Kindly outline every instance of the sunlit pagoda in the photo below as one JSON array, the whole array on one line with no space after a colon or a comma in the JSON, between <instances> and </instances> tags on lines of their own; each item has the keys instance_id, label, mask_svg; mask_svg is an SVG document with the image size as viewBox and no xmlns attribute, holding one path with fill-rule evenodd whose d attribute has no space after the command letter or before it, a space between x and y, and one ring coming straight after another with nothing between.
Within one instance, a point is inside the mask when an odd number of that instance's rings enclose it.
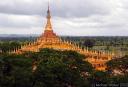
<instances>
[{"instance_id":1,"label":"sunlit pagoda","mask_svg":"<svg viewBox=\"0 0 128 87\"><path fill-rule=\"evenodd\" d=\"M78 53L83 54L87 57L85 60L91 63L95 69L100 70L105 70L106 68L106 67L105 63L113 58L114 55L112 53L106 52L108 53L102 52L91 50L86 49L88 48L83 48L75 43L71 42L72 41L67 41L63 40L58 36L54 32L52 28L51 17L50 8L48 4L47 18L47 22L45 28L44 33L33 42L30 43L20 47L21 48L17 48L13 53L20 54L26 52L32 51L33 52L37 52L41 49L46 48L50 48L62 51L65 50L70 50L78 52Z\"/></svg>"}]
</instances>

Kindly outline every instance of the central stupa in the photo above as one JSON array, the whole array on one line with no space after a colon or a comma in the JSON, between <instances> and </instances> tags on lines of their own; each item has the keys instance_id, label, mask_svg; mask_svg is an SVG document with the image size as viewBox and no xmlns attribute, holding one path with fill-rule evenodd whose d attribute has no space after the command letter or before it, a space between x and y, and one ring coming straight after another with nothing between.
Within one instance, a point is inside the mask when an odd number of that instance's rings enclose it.
<instances>
[{"instance_id":1,"label":"central stupa","mask_svg":"<svg viewBox=\"0 0 128 87\"><path fill-rule=\"evenodd\" d=\"M45 27L44 33L42 35L43 38L56 38L57 37L55 33L53 31L51 22L51 18L49 6L48 4L47 18L47 23Z\"/></svg>"},{"instance_id":2,"label":"central stupa","mask_svg":"<svg viewBox=\"0 0 128 87\"><path fill-rule=\"evenodd\" d=\"M60 39L54 32L52 28L51 17L49 5L48 3L47 18L46 16L47 20L47 21L44 32L39 39L40 40L47 43L54 43L59 41Z\"/></svg>"}]
</instances>

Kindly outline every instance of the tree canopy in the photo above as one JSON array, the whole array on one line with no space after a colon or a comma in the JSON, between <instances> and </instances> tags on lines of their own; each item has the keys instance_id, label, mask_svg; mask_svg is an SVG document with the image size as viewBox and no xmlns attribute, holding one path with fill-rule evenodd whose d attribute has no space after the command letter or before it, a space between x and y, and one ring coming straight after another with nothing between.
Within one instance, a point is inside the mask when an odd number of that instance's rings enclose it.
<instances>
[{"instance_id":1,"label":"tree canopy","mask_svg":"<svg viewBox=\"0 0 128 87\"><path fill-rule=\"evenodd\" d=\"M110 71L116 70L121 73L124 74L128 73L128 55L125 56L120 58L112 59L111 61L107 62L108 70L112 70Z\"/></svg>"},{"instance_id":2,"label":"tree canopy","mask_svg":"<svg viewBox=\"0 0 128 87\"><path fill-rule=\"evenodd\" d=\"M4 54L0 56L0 70L1 68L0 75L0 84L1 82L0 86L5 87L69 87L67 86L76 87L87 87L90 85L88 80L87 79L87 78L91 73L93 70L92 65L89 63L85 61L83 61L84 56L73 51L59 51L51 49L41 49L40 52L32 53L34 52L28 52L21 55L4 55ZM33 72L32 70L33 66L32 66L35 61L37 66L36 70Z\"/></svg>"}]
</instances>

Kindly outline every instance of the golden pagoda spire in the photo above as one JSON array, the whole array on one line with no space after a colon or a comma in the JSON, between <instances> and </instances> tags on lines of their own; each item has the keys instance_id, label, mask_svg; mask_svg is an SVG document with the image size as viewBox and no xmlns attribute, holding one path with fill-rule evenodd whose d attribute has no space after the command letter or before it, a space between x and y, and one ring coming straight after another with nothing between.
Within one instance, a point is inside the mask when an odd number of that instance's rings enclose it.
<instances>
[{"instance_id":1,"label":"golden pagoda spire","mask_svg":"<svg viewBox=\"0 0 128 87\"><path fill-rule=\"evenodd\" d=\"M45 29L46 30L52 30L51 19L50 8L49 3L48 1L48 5L47 16L47 23Z\"/></svg>"}]
</instances>

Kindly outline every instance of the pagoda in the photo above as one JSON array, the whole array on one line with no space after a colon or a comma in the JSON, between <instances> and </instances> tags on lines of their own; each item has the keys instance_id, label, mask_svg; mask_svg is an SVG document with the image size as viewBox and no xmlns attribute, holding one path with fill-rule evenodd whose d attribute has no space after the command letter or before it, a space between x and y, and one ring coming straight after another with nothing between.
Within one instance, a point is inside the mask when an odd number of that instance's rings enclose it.
<instances>
[{"instance_id":1,"label":"pagoda","mask_svg":"<svg viewBox=\"0 0 128 87\"><path fill-rule=\"evenodd\" d=\"M66 50L70 50L75 51L81 54L84 54L87 58L84 60L90 62L93 66L95 69L100 70L104 70L106 69L106 65L105 63L113 58L114 55L112 53L108 53L91 50L86 49L88 48L83 48L78 45L77 44L70 41L67 41L63 40L58 36L54 32L52 28L51 17L49 5L48 6L47 15L46 19L47 17L47 22L45 28L45 29L42 35L35 40L35 41L20 47L20 48L15 49L13 52L13 53L20 54L24 53L25 52L39 52L40 49L47 48L54 49L62 51Z\"/></svg>"}]
</instances>

